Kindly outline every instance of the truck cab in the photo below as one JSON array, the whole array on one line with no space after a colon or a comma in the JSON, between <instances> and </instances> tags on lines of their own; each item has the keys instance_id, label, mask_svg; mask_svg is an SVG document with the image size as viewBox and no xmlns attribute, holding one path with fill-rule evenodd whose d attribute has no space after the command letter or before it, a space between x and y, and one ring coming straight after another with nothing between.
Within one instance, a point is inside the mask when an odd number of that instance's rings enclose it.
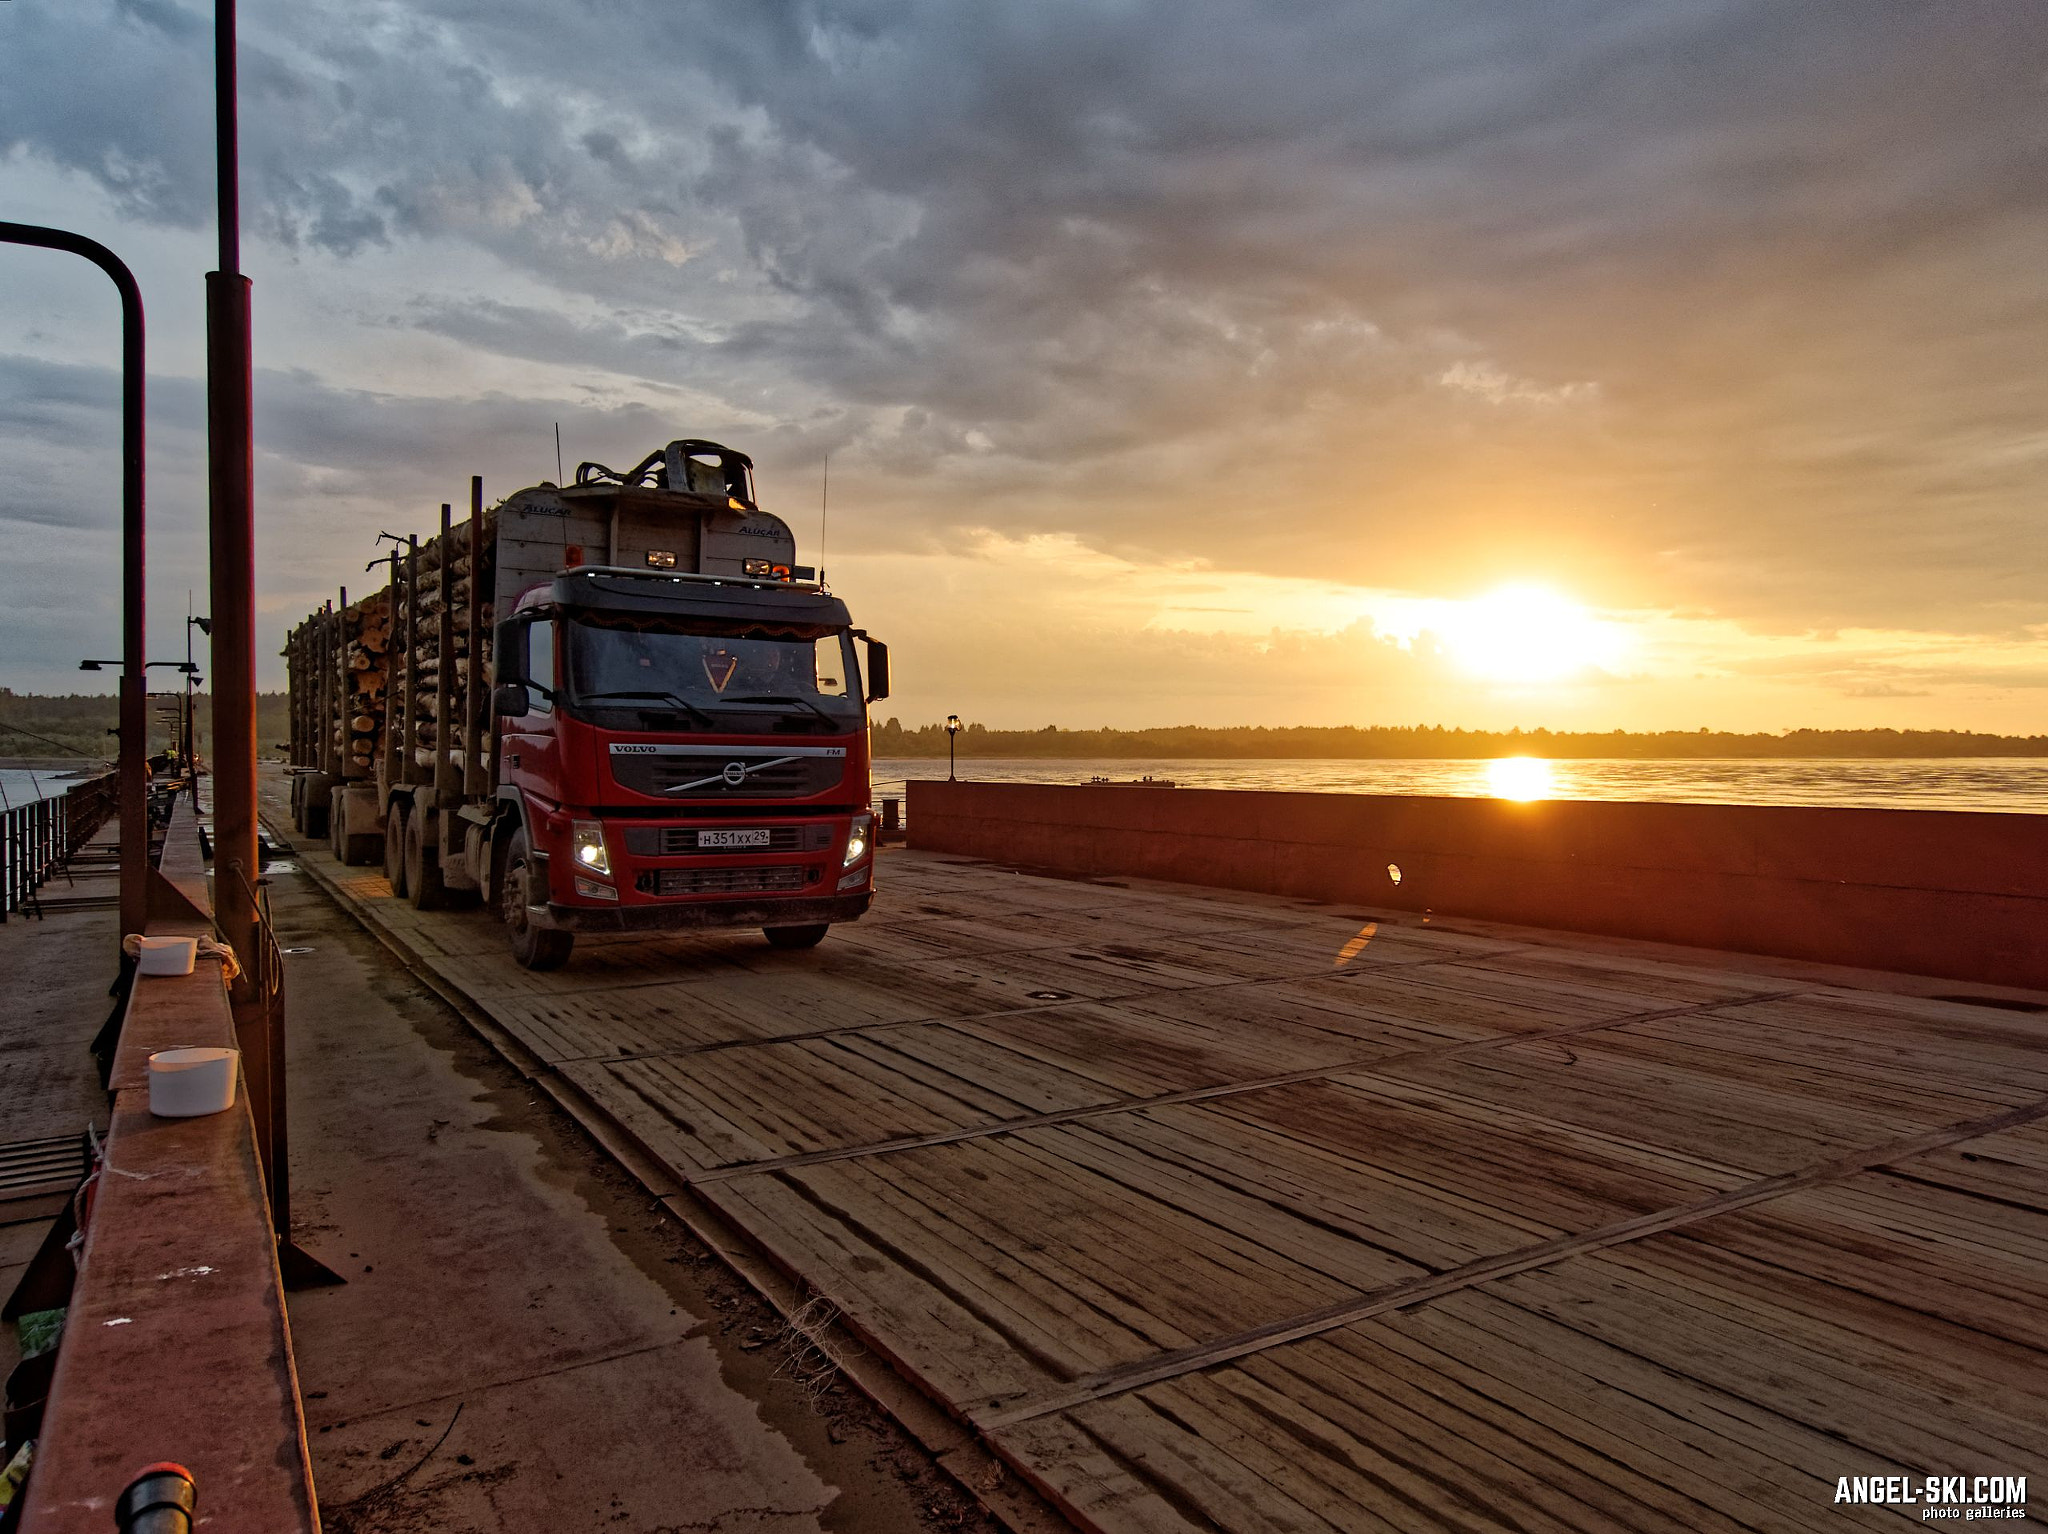
<instances>
[{"instance_id":1,"label":"truck cab","mask_svg":"<svg viewBox=\"0 0 2048 1534\"><path fill-rule=\"evenodd\" d=\"M809 946L833 923L859 918L872 900L872 831L866 702L886 691L886 650L870 642L865 688L860 639L843 602L812 583L599 567L570 570L523 594L496 636L495 708L499 732L498 797L523 834L503 836L498 885L513 946L545 953L573 932L759 924L777 946Z\"/></svg>"}]
</instances>

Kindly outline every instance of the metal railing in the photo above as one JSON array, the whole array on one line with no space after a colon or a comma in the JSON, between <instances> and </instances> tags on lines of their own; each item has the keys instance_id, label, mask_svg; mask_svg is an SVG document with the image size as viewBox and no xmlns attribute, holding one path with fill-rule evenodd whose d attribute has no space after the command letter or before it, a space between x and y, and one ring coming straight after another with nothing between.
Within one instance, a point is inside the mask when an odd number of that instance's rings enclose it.
<instances>
[{"instance_id":1,"label":"metal railing","mask_svg":"<svg viewBox=\"0 0 2048 1534\"><path fill-rule=\"evenodd\" d=\"M0 921L34 902L35 891L67 862L113 813L116 807L116 774L108 773L70 786L66 793L7 808L0 816Z\"/></svg>"},{"instance_id":2,"label":"metal railing","mask_svg":"<svg viewBox=\"0 0 2048 1534\"><path fill-rule=\"evenodd\" d=\"M61 1217L0 1310L1 1321L35 1310L62 1310L64 1318L35 1435L36 1450L20 1526L37 1534L70 1534L115 1526L158 1534L189 1529L190 1466L210 1506L208 1527L316 1534L320 1526L292 1357L282 1277L311 1262L288 1239L282 1068L282 962L267 929L243 975L228 983L208 958L186 975L137 980L126 1001L110 1078L111 1108L92 1197ZM200 937L215 930L196 806L178 800L152 882L156 904L147 935ZM227 1112L161 1119L150 1110L149 1061L154 1051L181 1044L239 1051L240 1089ZM232 864L221 875L254 905L261 899ZM162 1281L170 1273L206 1274L204 1289ZM183 1388L138 1388L137 1382L170 1381ZM84 1239L74 1252L69 1239L83 1220Z\"/></svg>"}]
</instances>

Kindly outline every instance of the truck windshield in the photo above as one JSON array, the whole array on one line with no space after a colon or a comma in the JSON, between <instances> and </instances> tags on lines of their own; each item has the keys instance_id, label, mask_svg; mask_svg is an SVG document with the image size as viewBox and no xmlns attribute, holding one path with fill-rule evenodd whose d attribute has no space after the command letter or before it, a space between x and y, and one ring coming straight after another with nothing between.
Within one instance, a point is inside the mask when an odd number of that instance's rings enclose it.
<instances>
[{"instance_id":1,"label":"truck windshield","mask_svg":"<svg viewBox=\"0 0 2048 1534\"><path fill-rule=\"evenodd\" d=\"M570 702L589 708L673 713L697 725L735 729L757 727L763 715L778 715L777 727L851 729L861 722L861 693L851 637L847 633L778 629L708 630L710 626L607 619L571 621L564 626Z\"/></svg>"}]
</instances>

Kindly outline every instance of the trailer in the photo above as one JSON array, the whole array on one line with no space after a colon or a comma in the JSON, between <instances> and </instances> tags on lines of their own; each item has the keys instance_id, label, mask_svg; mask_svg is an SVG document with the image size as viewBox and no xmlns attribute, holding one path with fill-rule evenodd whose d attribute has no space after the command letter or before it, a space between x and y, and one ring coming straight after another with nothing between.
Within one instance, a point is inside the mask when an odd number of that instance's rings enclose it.
<instances>
[{"instance_id":1,"label":"trailer","mask_svg":"<svg viewBox=\"0 0 2048 1534\"><path fill-rule=\"evenodd\" d=\"M788 525L756 504L751 459L719 443L683 438L622 473L584 462L570 487L541 483L485 508L481 478L471 480L469 518L458 524L444 503L437 536L397 538L368 568L385 570L385 585L351 603L345 587L287 638L293 823L349 865L382 864L393 891L422 909L484 902L500 912L518 962L539 970L566 963L577 932L758 925L778 947L812 946L836 923L857 919L871 904L874 845L866 705L888 695L888 655L797 555Z\"/></svg>"}]
</instances>

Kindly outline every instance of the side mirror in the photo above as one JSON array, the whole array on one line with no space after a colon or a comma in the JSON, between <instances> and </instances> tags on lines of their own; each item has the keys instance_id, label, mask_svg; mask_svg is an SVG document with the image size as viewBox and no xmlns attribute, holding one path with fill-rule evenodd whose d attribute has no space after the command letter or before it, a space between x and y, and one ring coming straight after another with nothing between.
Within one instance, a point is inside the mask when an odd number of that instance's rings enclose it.
<instances>
[{"instance_id":1,"label":"side mirror","mask_svg":"<svg viewBox=\"0 0 2048 1534\"><path fill-rule=\"evenodd\" d=\"M866 638L868 680L867 701L871 702L883 700L889 696L890 684L888 648L885 643Z\"/></svg>"},{"instance_id":2,"label":"side mirror","mask_svg":"<svg viewBox=\"0 0 2048 1534\"><path fill-rule=\"evenodd\" d=\"M523 717L532 711L532 700L528 687L523 682L506 682L498 685L493 692L493 707L496 715L505 718L516 718Z\"/></svg>"},{"instance_id":3,"label":"side mirror","mask_svg":"<svg viewBox=\"0 0 2048 1534\"><path fill-rule=\"evenodd\" d=\"M516 616L496 624L493 636L492 679L497 686L526 680L527 623Z\"/></svg>"}]
</instances>

